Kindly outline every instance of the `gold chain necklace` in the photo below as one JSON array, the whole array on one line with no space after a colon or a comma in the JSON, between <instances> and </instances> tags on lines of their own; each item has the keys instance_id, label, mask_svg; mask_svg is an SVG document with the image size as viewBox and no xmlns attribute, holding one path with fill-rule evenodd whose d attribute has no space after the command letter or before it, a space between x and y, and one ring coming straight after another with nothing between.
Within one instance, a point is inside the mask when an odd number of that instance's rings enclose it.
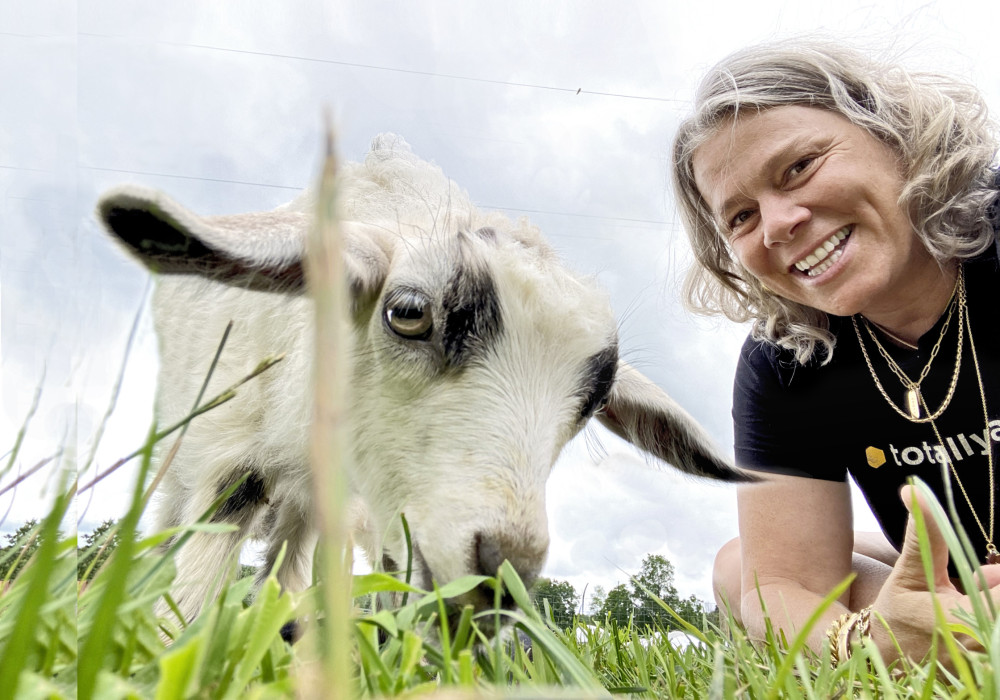
<instances>
[{"instance_id":1,"label":"gold chain necklace","mask_svg":"<svg viewBox=\"0 0 1000 700\"><path fill-rule=\"evenodd\" d=\"M914 351L918 350L918 344L911 343L878 324L873 322L869 322L877 328L883 334L887 336L899 345L909 350Z\"/></svg>"},{"instance_id":2,"label":"gold chain necklace","mask_svg":"<svg viewBox=\"0 0 1000 700\"><path fill-rule=\"evenodd\" d=\"M974 343L966 299L963 270L960 266L956 284L959 325L959 346L956 353L959 358L946 399L937 412L931 413L925 399L919 392L919 382L923 380L930 365L929 361L917 382L917 399L929 416L922 419L914 418L900 410L891 400L878 379L869 357L859 328L853 317L854 328L870 373L883 396L896 411L910 422L919 423L930 422L941 450L946 451L945 443L935 422L950 402L956 384L960 366L963 327L967 332L984 417L989 483L989 527L987 531L977 513L955 467L954 461L948 456L949 468L986 543L986 563L991 564L1000 564L1000 554L993 540L995 520L995 486L992 441L989 435L989 416L981 372ZM894 371L898 378L902 372L904 386L912 387L913 383L897 365L898 372ZM943 331L935 347L935 352L944 337ZM891 367L895 363L887 357ZM878 345L877 338L872 337Z\"/></svg>"},{"instance_id":3,"label":"gold chain necklace","mask_svg":"<svg viewBox=\"0 0 1000 700\"><path fill-rule=\"evenodd\" d=\"M964 274L960 266L946 317L936 342L932 349L928 360L916 380L912 380L896 362L882 345L867 320L862 315L862 322L880 354L886 361L890 369L901 382L906 390L906 411L899 407L890 397L879 379L869 356L855 316L851 318L865 361L879 391L892 408L901 416L910 422L919 423L927 423L939 417L951 402L957 383L962 358L964 318L966 313ZM929 373L931 366L938 353L949 328L956 306L958 310L958 347L955 365L947 394L936 411L931 412L920 390L920 385ZM921 417L920 412L922 406L928 415Z\"/></svg>"},{"instance_id":4,"label":"gold chain necklace","mask_svg":"<svg viewBox=\"0 0 1000 700\"><path fill-rule=\"evenodd\" d=\"M966 311L965 318L969 338L970 350L974 364L981 401L986 429L985 435L989 478L989 529L988 534L975 510L955 467L953 459L948 459L950 470L964 497L979 529L986 541L986 563L991 564L1000 564L1000 553L993 542L995 506L994 471L992 440L989 435L989 422L988 411L979 364L972 336L971 325ZM939 444L944 449L944 442L934 420L931 424Z\"/></svg>"}]
</instances>

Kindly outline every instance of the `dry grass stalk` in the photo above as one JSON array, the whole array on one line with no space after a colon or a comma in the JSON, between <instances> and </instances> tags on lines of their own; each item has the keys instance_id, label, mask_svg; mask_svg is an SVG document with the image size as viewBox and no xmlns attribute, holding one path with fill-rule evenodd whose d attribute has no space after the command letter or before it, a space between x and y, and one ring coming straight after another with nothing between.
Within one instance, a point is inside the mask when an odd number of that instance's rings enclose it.
<instances>
[{"instance_id":1,"label":"dry grass stalk","mask_svg":"<svg viewBox=\"0 0 1000 700\"><path fill-rule=\"evenodd\" d=\"M336 163L332 128L328 126L326 156L318 189L316 218L308 243L306 268L309 291L315 306L314 409L310 453L315 492L315 510L322 543L317 561L322 582L324 618L322 624L309 626L310 635L317 641L323 666L319 673L307 672L301 678L300 690L306 697L345 698L351 695L350 646L350 574L347 541L345 461L349 456L346 420L349 352L344 332L347 322L347 304L336 201Z\"/></svg>"}]
</instances>

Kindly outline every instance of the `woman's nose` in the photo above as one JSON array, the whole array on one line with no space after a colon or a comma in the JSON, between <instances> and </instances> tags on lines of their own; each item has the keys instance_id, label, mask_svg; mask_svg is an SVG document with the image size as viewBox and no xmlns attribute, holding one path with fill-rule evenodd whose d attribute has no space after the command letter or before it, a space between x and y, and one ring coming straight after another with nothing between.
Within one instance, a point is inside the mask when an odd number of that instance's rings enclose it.
<instances>
[{"instance_id":1,"label":"woman's nose","mask_svg":"<svg viewBox=\"0 0 1000 700\"><path fill-rule=\"evenodd\" d=\"M769 248L789 242L794 238L797 232L797 227L809 219L811 214L809 209L795 202L785 194L781 193L775 196L762 198L759 204L764 235L764 245Z\"/></svg>"}]
</instances>

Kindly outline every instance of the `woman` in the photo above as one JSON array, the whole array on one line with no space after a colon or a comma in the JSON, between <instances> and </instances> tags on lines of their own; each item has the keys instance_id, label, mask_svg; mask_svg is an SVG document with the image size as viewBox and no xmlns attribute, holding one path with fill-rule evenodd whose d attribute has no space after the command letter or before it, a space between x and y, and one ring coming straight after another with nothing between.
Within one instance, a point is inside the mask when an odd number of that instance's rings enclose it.
<instances>
[{"instance_id":1,"label":"woman","mask_svg":"<svg viewBox=\"0 0 1000 700\"><path fill-rule=\"evenodd\" d=\"M687 279L686 296L693 309L753 323L738 363L733 406L738 464L761 473L761 482L741 487L738 496L740 537L721 549L715 566L715 593L754 638L765 635L763 608L790 640L832 589L854 571L858 576L812 630L808 641L816 652L828 645L835 659L849 656L852 644L869 637L887 660L897 656L890 637L872 611L884 616L906 655L919 660L928 650L935 619L914 531L906 526L916 491L904 486L911 475L921 478L945 503L945 481L950 479L962 523L983 558L990 586L1000 584L999 530L994 528L1000 450L1000 276L994 232L996 135L982 99L975 89L940 76L912 73L834 44L798 41L755 47L729 57L707 74L697 94L695 113L681 125L674 147L674 185L697 260ZM947 550L933 526L935 585L947 611L969 602L952 583ZM853 532L848 472L855 479L885 534Z\"/></svg>"}]
</instances>

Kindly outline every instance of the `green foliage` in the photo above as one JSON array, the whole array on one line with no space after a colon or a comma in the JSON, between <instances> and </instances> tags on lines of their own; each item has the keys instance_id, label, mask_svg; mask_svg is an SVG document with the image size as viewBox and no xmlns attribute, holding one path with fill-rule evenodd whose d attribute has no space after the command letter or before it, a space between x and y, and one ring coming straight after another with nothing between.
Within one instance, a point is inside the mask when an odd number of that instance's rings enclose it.
<instances>
[{"instance_id":1,"label":"green foliage","mask_svg":"<svg viewBox=\"0 0 1000 700\"><path fill-rule=\"evenodd\" d=\"M602 620L609 620L621 627L629 625L635 613L635 606L631 592L625 584L620 584L607 593L598 612L598 618Z\"/></svg>"},{"instance_id":2,"label":"green foliage","mask_svg":"<svg viewBox=\"0 0 1000 700\"><path fill-rule=\"evenodd\" d=\"M1000 627L992 599L973 595L970 610L960 614L961 625L947 625L939 603L937 637L929 660L886 665L875 650L860 647L848 661L832 669L827 650L818 657L804 646L812 621L793 639L779 638L770 627L765 641L752 643L731 619L724 634L694 597L680 598L673 583L674 569L662 556L649 555L631 583L593 592L592 609L598 609L598 621L573 619L578 595L566 581L539 580L531 597L509 563L502 564L496 578L469 576L425 592L383 573L355 577L353 596L364 603L350 612L352 674L345 681L355 697L416 696L430 693L584 698L626 694L646 698L960 698L1000 700ZM171 556L195 532L222 533L233 526L210 522L210 509L198 523L145 538L137 530L152 447L165 433L152 434L140 452L143 458L128 512L119 522L104 522L77 547L76 537L63 537L59 529L70 516L75 484L60 489L42 521L25 523L0 549L3 583L0 587L0 699L237 698L302 698L322 656L317 631L324 622L321 613L322 583L298 594L282 594L274 577L266 579L256 597L249 596L254 580L246 575L233 582L190 624L173 613L157 618L153 602L169 598L175 572ZM976 590L969 540L954 530L937 504L916 523L932 516L943 532L965 590ZM477 613L450 603L457 596L483 587L496 591L496 609ZM279 636L283 624L293 620L305 623L305 636L293 647ZM409 595L399 609L381 609L374 601L379 594ZM519 605L515 611L499 608L503 591ZM826 598L827 605L848 585L846 581ZM503 625L517 634L494 634Z\"/></svg>"},{"instance_id":3,"label":"green foliage","mask_svg":"<svg viewBox=\"0 0 1000 700\"><path fill-rule=\"evenodd\" d=\"M633 583L595 594L610 613L600 621L563 626L538 610L538 601L577 601L567 582L547 581L535 589L533 601L508 563L496 578L468 577L425 592L381 573L355 577L353 595L371 602L377 594L410 592L409 603L393 611L370 604L352 613L353 690L358 697L417 695L449 689L461 693L509 693L541 697L603 697L622 694L642 697L793 698L861 697L936 698L997 698L1000 685L1000 627L988 612L966 614L963 631L981 644L984 650L962 652L960 670L951 673L933 661L905 666L906 675L897 675L873 652L860 648L848 663L831 669L827 653L818 658L804 647L805 634L783 642L772 633L766 642L752 644L734 623L726 636L713 624L688 625L670 612L658 593L671 597L672 579L664 562L651 557ZM252 578L237 579L192 623L153 615L153 601L168 594L175 573L170 556L159 550L164 536L143 537L127 523L119 529L121 540L110 560L75 590L76 541L57 535L70 499L64 495L35 529L39 545L0 599L0 698L265 698L296 698L315 658L319 585L296 595L282 594L271 577L252 602L245 602ZM484 585L498 591L505 587L521 608L473 613L472 608L451 609L448 599ZM668 625L637 621L638 586L673 621ZM290 620L306 620L304 638L292 647L280 638L281 625ZM511 635L493 636L498 619L530 640L531 652ZM955 631L943 626L936 654L957 647ZM208 523L185 530L218 531L225 526ZM84 552L102 538L94 533Z\"/></svg>"},{"instance_id":4,"label":"green foliage","mask_svg":"<svg viewBox=\"0 0 1000 700\"><path fill-rule=\"evenodd\" d=\"M598 620L609 620L621 628L633 623L640 629L647 627L657 630L685 629L685 623L701 628L705 625L709 615L701 601L694 596L681 599L674 585L674 567L664 556L649 553L643 561L641 568L628 585L620 584L606 593L602 590L596 591L592 599ZM718 613L712 618L717 621Z\"/></svg>"},{"instance_id":5,"label":"green foliage","mask_svg":"<svg viewBox=\"0 0 1000 700\"><path fill-rule=\"evenodd\" d=\"M109 519L103 522L92 532L83 535L83 546L79 547L77 557L77 575L79 581L90 581L94 575L108 560L119 545L118 526L117 520Z\"/></svg>"},{"instance_id":6,"label":"green foliage","mask_svg":"<svg viewBox=\"0 0 1000 700\"><path fill-rule=\"evenodd\" d=\"M30 519L14 532L6 535L7 545L0 548L0 580L7 580L14 579L20 572L40 545L40 541L37 535L38 520Z\"/></svg>"},{"instance_id":7,"label":"green foliage","mask_svg":"<svg viewBox=\"0 0 1000 700\"><path fill-rule=\"evenodd\" d=\"M55 499L51 510L41 523L22 531L36 543L13 545L24 566L16 565L17 575L10 581L7 589L0 588L0 700L17 697L75 697L77 653L75 575L75 538L65 538L58 529L70 505L69 494L63 493Z\"/></svg>"},{"instance_id":8,"label":"green foliage","mask_svg":"<svg viewBox=\"0 0 1000 700\"><path fill-rule=\"evenodd\" d=\"M645 625L674 628L676 623L654 599L658 598L676 610L680 601L674 583L674 567L662 555L650 554L643 560L640 571L633 579L631 586L632 598L635 604L635 621L640 627Z\"/></svg>"},{"instance_id":9,"label":"green foliage","mask_svg":"<svg viewBox=\"0 0 1000 700\"><path fill-rule=\"evenodd\" d=\"M546 606L549 608L553 622L562 630L572 626L576 613L579 596L570 582L554 580L539 576L532 588L532 600L535 607L544 615Z\"/></svg>"}]
</instances>

